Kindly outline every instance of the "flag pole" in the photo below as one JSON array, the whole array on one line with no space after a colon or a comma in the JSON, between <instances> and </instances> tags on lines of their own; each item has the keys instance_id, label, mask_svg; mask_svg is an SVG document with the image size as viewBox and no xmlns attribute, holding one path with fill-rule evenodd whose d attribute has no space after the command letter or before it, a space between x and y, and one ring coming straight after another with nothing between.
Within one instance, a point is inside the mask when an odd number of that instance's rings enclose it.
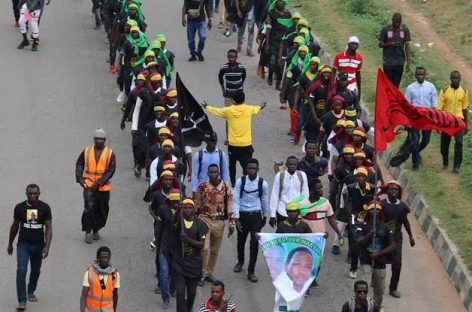
<instances>
[{"instance_id":1,"label":"flag pole","mask_svg":"<svg viewBox=\"0 0 472 312\"><path fill-rule=\"evenodd\" d=\"M177 104L179 116L179 127L178 131L179 135L179 145L181 156L181 161L185 167L185 153L184 146L182 129L183 121L183 116L182 109L181 105L182 101L180 101L181 93L179 89L180 84L181 83L176 83L177 97ZM181 203L180 215L180 219L181 233L183 233L185 229L184 225L183 212L183 207ZM183 191L181 185L185 180L185 175L186 171L185 170L182 182L180 178L178 178L179 184L179 189L181 201L183 197ZM185 242L181 241L182 258L185 258L184 243ZM178 71L176 74L176 81L180 82L180 77Z\"/></svg>"}]
</instances>

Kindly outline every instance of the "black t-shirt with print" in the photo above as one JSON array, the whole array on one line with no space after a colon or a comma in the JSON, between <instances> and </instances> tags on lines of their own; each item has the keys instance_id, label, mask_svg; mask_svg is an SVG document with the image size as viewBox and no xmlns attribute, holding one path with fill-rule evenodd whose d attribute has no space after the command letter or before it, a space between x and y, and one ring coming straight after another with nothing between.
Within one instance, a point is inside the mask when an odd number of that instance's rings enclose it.
<instances>
[{"instance_id":1,"label":"black t-shirt with print","mask_svg":"<svg viewBox=\"0 0 472 312\"><path fill-rule=\"evenodd\" d=\"M340 117L335 116L333 111L329 111L320 118L324 131L326 135L325 140L329 136L331 132L334 128L338 120L343 117L341 113Z\"/></svg>"},{"instance_id":2,"label":"black t-shirt with print","mask_svg":"<svg viewBox=\"0 0 472 312\"><path fill-rule=\"evenodd\" d=\"M160 245L165 255L169 255L169 253L175 246L175 245L180 243L179 238L175 230L175 227L173 223L173 216L175 212L170 208L168 204L163 204L157 207L157 213L158 217L162 223L163 231L162 233Z\"/></svg>"},{"instance_id":3,"label":"black t-shirt with print","mask_svg":"<svg viewBox=\"0 0 472 312\"><path fill-rule=\"evenodd\" d=\"M187 18L192 21L197 22L205 21L206 19L205 11L205 7L210 7L210 0L185 0L185 4L187 9L188 14L188 10L193 10L200 9L200 15L196 18L192 18L191 16L187 15Z\"/></svg>"},{"instance_id":4,"label":"black t-shirt with print","mask_svg":"<svg viewBox=\"0 0 472 312\"><path fill-rule=\"evenodd\" d=\"M383 28L380 33L379 38L379 42L390 43L395 42L400 44L397 46L387 47L383 48L383 64L386 65L396 66L400 66L404 64L406 55L405 56L404 44L411 41L410 31L403 23L398 30L394 30L391 24Z\"/></svg>"},{"instance_id":5,"label":"black t-shirt with print","mask_svg":"<svg viewBox=\"0 0 472 312\"><path fill-rule=\"evenodd\" d=\"M372 264L371 252L375 251L379 251L384 249L389 246L393 239L388 228L386 224L382 223L377 223L375 229L375 239L372 239L368 242L366 247L361 249L361 263ZM375 260L373 268L376 269L385 269L388 255L382 255ZM370 219L369 222L365 223L362 228L362 232L361 236L365 236L373 229L373 225Z\"/></svg>"},{"instance_id":6,"label":"black t-shirt with print","mask_svg":"<svg viewBox=\"0 0 472 312\"><path fill-rule=\"evenodd\" d=\"M181 243L180 237L178 238L178 242L171 251L172 263L172 267L176 273L183 275L188 278L195 279L201 278L202 270L202 266L201 249L194 248L190 243L186 242ZM185 228L185 231L189 238L198 241L204 241L206 235L208 231L208 227L205 222L200 219L201 218L194 217L193 222L190 228ZM181 222L179 222L175 230L176 234L181 232ZM184 257L182 257L182 246L184 251Z\"/></svg>"},{"instance_id":7,"label":"black t-shirt with print","mask_svg":"<svg viewBox=\"0 0 472 312\"><path fill-rule=\"evenodd\" d=\"M366 189L363 191L358 187L357 183L352 183L354 184L347 185L348 196L351 203L351 213L357 216L360 212L364 211L364 206L374 199L375 191L375 185L367 183Z\"/></svg>"},{"instance_id":8,"label":"black t-shirt with print","mask_svg":"<svg viewBox=\"0 0 472 312\"><path fill-rule=\"evenodd\" d=\"M25 201L16 205L14 211L14 219L20 223L20 228L18 241L19 243L38 244L44 244L44 225L46 221L52 220L51 210L49 205L41 201L40 201L33 207L28 204L27 201Z\"/></svg>"},{"instance_id":9,"label":"black t-shirt with print","mask_svg":"<svg viewBox=\"0 0 472 312\"><path fill-rule=\"evenodd\" d=\"M314 107L316 113L319 118L324 115L329 108L328 109L327 100L327 85L323 84L321 84L319 88L318 88L310 94L310 98L312 99Z\"/></svg>"},{"instance_id":10,"label":"black t-shirt with print","mask_svg":"<svg viewBox=\"0 0 472 312\"><path fill-rule=\"evenodd\" d=\"M384 222L388 227L392 234L396 238L402 238L402 226L404 221L407 217L407 215L410 211L409 207L402 200L398 203L390 203L386 198L380 202L382 202L382 208L384 216Z\"/></svg>"}]
</instances>

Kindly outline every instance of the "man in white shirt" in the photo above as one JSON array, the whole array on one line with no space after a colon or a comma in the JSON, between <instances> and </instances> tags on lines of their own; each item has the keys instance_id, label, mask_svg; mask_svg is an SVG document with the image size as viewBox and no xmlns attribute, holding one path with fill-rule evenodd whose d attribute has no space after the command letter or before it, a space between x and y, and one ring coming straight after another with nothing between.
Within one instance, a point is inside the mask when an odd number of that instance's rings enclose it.
<instances>
[{"instance_id":1,"label":"man in white shirt","mask_svg":"<svg viewBox=\"0 0 472 312\"><path fill-rule=\"evenodd\" d=\"M408 102L415 106L430 108L436 108L438 100L438 95L435 87L432 83L425 80L426 76L426 71L424 67L417 67L415 71L415 76L417 80L408 86L406 90L405 96ZM420 131L410 127L408 130L413 147L412 150L412 156L413 170L418 170L421 160L420 152L429 144L431 134L431 130L422 130L420 139Z\"/></svg>"},{"instance_id":2,"label":"man in white shirt","mask_svg":"<svg viewBox=\"0 0 472 312\"><path fill-rule=\"evenodd\" d=\"M302 194L307 198L309 197L308 184L307 178L304 172L296 170L298 163L298 159L294 156L288 156L286 163L286 170L276 174L273 185L270 202L270 219L269 223L271 227L273 227L283 221L287 218L287 213L285 207L287 202Z\"/></svg>"}]
</instances>

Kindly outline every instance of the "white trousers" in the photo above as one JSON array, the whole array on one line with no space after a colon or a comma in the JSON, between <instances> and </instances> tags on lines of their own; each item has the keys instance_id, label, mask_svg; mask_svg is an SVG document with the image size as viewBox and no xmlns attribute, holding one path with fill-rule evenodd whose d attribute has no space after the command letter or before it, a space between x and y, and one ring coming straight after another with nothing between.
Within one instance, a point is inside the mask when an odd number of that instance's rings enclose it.
<instances>
[{"instance_id":1,"label":"white trousers","mask_svg":"<svg viewBox=\"0 0 472 312\"><path fill-rule=\"evenodd\" d=\"M39 23L38 23L41 11L41 9L38 9L28 13L30 14L29 26L31 29L33 38L38 38L39 36ZM23 4L20 11L20 16L19 21L20 27L20 31L23 35L27 33L26 18L25 14L27 15L29 10L28 9L26 4Z\"/></svg>"}]
</instances>

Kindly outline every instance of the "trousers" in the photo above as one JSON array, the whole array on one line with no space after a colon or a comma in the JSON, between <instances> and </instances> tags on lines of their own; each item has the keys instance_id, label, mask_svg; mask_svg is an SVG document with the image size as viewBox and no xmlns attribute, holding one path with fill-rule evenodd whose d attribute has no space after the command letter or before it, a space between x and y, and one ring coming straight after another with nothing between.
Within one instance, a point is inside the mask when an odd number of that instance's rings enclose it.
<instances>
[{"instance_id":1,"label":"trousers","mask_svg":"<svg viewBox=\"0 0 472 312\"><path fill-rule=\"evenodd\" d=\"M19 4L19 0L12 0L12 6L15 19L16 22L19 22L20 14Z\"/></svg>"},{"instance_id":2,"label":"trousers","mask_svg":"<svg viewBox=\"0 0 472 312\"><path fill-rule=\"evenodd\" d=\"M262 220L262 216L260 212L249 212L251 213L240 212L240 216L239 220L241 224L243 230L237 232L237 244L238 262L243 264L245 260L245 246L248 235L250 234L250 255L248 268L247 273L250 274L254 274L256 262L257 262L258 250L259 245L256 233L260 231L261 227Z\"/></svg>"},{"instance_id":3,"label":"trousers","mask_svg":"<svg viewBox=\"0 0 472 312\"><path fill-rule=\"evenodd\" d=\"M84 204L84 210L82 216L82 231L89 233L93 230L93 232L97 232L106 225L106 223L109 211L109 207L110 191L93 191L89 188L83 190Z\"/></svg>"},{"instance_id":4,"label":"trousers","mask_svg":"<svg viewBox=\"0 0 472 312\"><path fill-rule=\"evenodd\" d=\"M372 272L371 286L373 289L374 294L373 298L375 303L380 307L382 307L383 299L383 295L385 290L385 286L386 270L384 269L373 269Z\"/></svg>"},{"instance_id":5,"label":"trousers","mask_svg":"<svg viewBox=\"0 0 472 312\"><path fill-rule=\"evenodd\" d=\"M204 246L201 252L202 254L202 277L204 278L212 275L215 267L223 237L225 225L225 220L213 220L205 216L200 217L207 225L209 230L205 237Z\"/></svg>"},{"instance_id":6,"label":"trousers","mask_svg":"<svg viewBox=\"0 0 472 312\"><path fill-rule=\"evenodd\" d=\"M173 274L174 281L176 288L176 312L192 312L196 294L198 279L193 279L186 277L178 273Z\"/></svg>"},{"instance_id":7,"label":"trousers","mask_svg":"<svg viewBox=\"0 0 472 312\"><path fill-rule=\"evenodd\" d=\"M32 35L33 38L35 39L39 37L39 20L41 13L41 9L38 9L31 12L30 13L28 9L26 3L21 7L20 12L20 16L19 21L20 27L20 31L23 35L27 33L27 24L26 26L27 19L27 15L28 13L30 17L29 20L29 27L31 27Z\"/></svg>"},{"instance_id":8,"label":"trousers","mask_svg":"<svg viewBox=\"0 0 472 312\"><path fill-rule=\"evenodd\" d=\"M188 47L191 54L201 53L203 51L205 44L207 32L207 26L205 20L201 21L194 21L187 18L187 33ZM198 48L196 50L195 40L195 36L197 32L198 34L199 40L198 44Z\"/></svg>"},{"instance_id":9,"label":"trousers","mask_svg":"<svg viewBox=\"0 0 472 312\"><path fill-rule=\"evenodd\" d=\"M402 237L399 237L395 236L395 249L392 255L392 266L391 264L392 275L390 281L389 289L390 291L397 290L397 289L399 282L402 264L402 241L403 241Z\"/></svg>"},{"instance_id":10,"label":"trousers","mask_svg":"<svg viewBox=\"0 0 472 312\"><path fill-rule=\"evenodd\" d=\"M248 161L252 156L254 152L252 145L242 147L236 146L228 145L229 169L229 173L232 186L234 187L236 180L236 164L238 160L243 170L243 174L247 174L245 172L246 165Z\"/></svg>"},{"instance_id":11,"label":"trousers","mask_svg":"<svg viewBox=\"0 0 472 312\"><path fill-rule=\"evenodd\" d=\"M461 165L463 153L463 142L464 130L458 132L454 137L455 141L454 150L454 168L459 169ZM449 161L449 148L451 140L451 136L445 133L441 133L440 148L441 154L443 158L443 165L448 167Z\"/></svg>"},{"instance_id":12,"label":"trousers","mask_svg":"<svg viewBox=\"0 0 472 312\"><path fill-rule=\"evenodd\" d=\"M40 270L42 262L42 256L43 244L38 244L20 243L20 241L17 245L17 268L16 279L17 297L19 303L27 303L27 294L34 294L37 287L38 280L40 275ZM26 277L29 261L31 265L28 287L26 287Z\"/></svg>"},{"instance_id":13,"label":"trousers","mask_svg":"<svg viewBox=\"0 0 472 312\"><path fill-rule=\"evenodd\" d=\"M400 84L402 78L404 67L403 65L383 65L383 68L384 72L391 82L398 88Z\"/></svg>"},{"instance_id":14,"label":"trousers","mask_svg":"<svg viewBox=\"0 0 472 312\"><path fill-rule=\"evenodd\" d=\"M238 36L237 43L238 47L241 47L243 42L243 38L246 27L247 26L248 37L247 48L247 53L250 53L252 51L254 38L254 27L255 23L254 16L254 9L253 7L246 15L243 19L242 24L238 26Z\"/></svg>"}]
</instances>

